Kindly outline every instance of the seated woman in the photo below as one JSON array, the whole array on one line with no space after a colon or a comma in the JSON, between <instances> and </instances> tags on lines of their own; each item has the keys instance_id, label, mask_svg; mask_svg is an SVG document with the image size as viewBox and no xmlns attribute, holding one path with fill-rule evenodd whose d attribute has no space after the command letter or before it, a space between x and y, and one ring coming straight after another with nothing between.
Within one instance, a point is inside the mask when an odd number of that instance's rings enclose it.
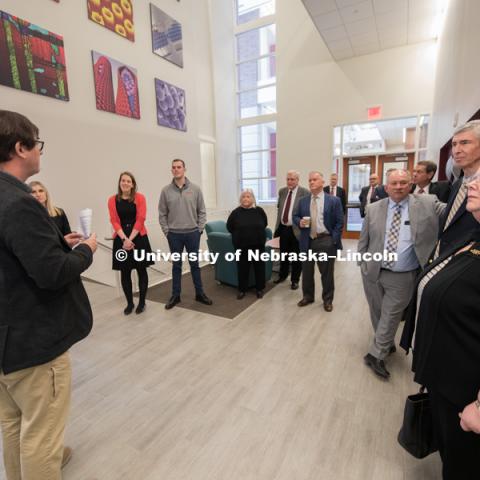
<instances>
[{"instance_id":1,"label":"seated woman","mask_svg":"<svg viewBox=\"0 0 480 480\"><path fill-rule=\"evenodd\" d=\"M413 345L413 362L414 380L428 389L433 417L434 431L443 465L443 480L471 480L479 478L478 458L480 453L480 264L480 232L478 228L467 243L446 252L432 263L422 272L417 285L417 294L412 303L412 309L403 332L401 346L408 351ZM468 184L467 210L480 222L480 177Z\"/></svg>"},{"instance_id":2,"label":"seated woman","mask_svg":"<svg viewBox=\"0 0 480 480\"><path fill-rule=\"evenodd\" d=\"M61 208L57 207L52 204L51 198L47 189L41 182L37 181L33 181L28 184L31 189L31 193L47 210L50 216L61 232L63 236L65 236L71 233L70 226L67 217L65 213Z\"/></svg>"},{"instance_id":3,"label":"seated woman","mask_svg":"<svg viewBox=\"0 0 480 480\"><path fill-rule=\"evenodd\" d=\"M147 254L152 252L144 223L146 218L146 199L141 193L137 192L137 184L133 175L129 172L122 172L118 181L118 192L109 198L108 203L111 224L114 230L114 239L112 255L112 269L121 271L121 285L127 301L127 306L124 310L125 315L132 313L134 307L131 274L133 269L137 270L139 285L139 303L134 313L139 314L144 311L146 294L148 289L148 278L147 267L153 264L152 260L147 260ZM136 260L134 256L134 250L141 251L140 259ZM125 259L118 253L121 249L126 252Z\"/></svg>"},{"instance_id":4,"label":"seated woman","mask_svg":"<svg viewBox=\"0 0 480 480\"><path fill-rule=\"evenodd\" d=\"M245 295L248 288L248 282L250 267L253 266L255 277L255 285L257 298L262 298L265 285L265 262L261 260L248 260L248 251L256 251L261 254L265 251L266 235L265 231L268 221L264 210L260 207L255 206L255 198L253 192L246 190L241 193L239 203L241 205L232 211L227 221L227 229L232 235L232 242L235 249L241 251L240 257L237 263L239 291L237 298L242 299Z\"/></svg>"}]
</instances>

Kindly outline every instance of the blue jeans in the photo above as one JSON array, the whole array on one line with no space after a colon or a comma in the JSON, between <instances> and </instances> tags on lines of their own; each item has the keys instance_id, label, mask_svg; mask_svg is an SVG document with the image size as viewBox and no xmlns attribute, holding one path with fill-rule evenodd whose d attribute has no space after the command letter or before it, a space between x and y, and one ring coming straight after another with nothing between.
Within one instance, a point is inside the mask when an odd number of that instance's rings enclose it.
<instances>
[{"instance_id":1,"label":"blue jeans","mask_svg":"<svg viewBox=\"0 0 480 480\"><path fill-rule=\"evenodd\" d=\"M177 233L169 232L167 238L171 253L182 253L185 249L187 253L193 252L198 253L200 242L200 231L195 231L190 233ZM172 296L180 296L181 290L182 264L181 258L179 261L174 261L172 268ZM198 261L193 261L189 260L190 268L196 294L204 294L203 289Z\"/></svg>"}]
</instances>

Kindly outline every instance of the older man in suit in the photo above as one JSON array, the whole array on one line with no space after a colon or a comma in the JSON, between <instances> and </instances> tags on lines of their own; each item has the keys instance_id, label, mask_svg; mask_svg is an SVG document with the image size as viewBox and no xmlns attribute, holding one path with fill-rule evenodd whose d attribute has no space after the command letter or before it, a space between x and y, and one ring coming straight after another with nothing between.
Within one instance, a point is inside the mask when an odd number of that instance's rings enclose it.
<instances>
[{"instance_id":1,"label":"older man in suit","mask_svg":"<svg viewBox=\"0 0 480 480\"><path fill-rule=\"evenodd\" d=\"M358 246L358 253L379 253L397 254L397 261L359 261L364 289L369 307L371 320L374 332L374 338L368 353L364 358L365 363L379 376L388 379L390 375L386 368L384 360L391 353L395 351L394 338L403 313L411 299L418 270L425 264L435 243L439 217L445 206L432 195L414 195L409 193L411 189L411 174L405 170L395 170L388 173L386 189L389 197L368 206Z\"/></svg>"},{"instance_id":2,"label":"older man in suit","mask_svg":"<svg viewBox=\"0 0 480 480\"><path fill-rule=\"evenodd\" d=\"M478 225L471 213L466 210L467 197L466 199L467 184L480 173L480 120L475 120L462 125L455 130L452 140L452 152L455 164L463 170L464 176L460 178L453 184L447 206L440 221L438 240L434 255L435 258L458 245L467 241L473 232L478 229Z\"/></svg>"},{"instance_id":3,"label":"older man in suit","mask_svg":"<svg viewBox=\"0 0 480 480\"><path fill-rule=\"evenodd\" d=\"M338 197L326 194L323 190L324 181L323 176L320 172L314 171L309 174L309 184L311 195L302 198L294 212L294 223L301 229L300 242L300 251L307 253L310 249L314 254L325 253L329 256L335 256L337 250L342 248L341 237L344 220L341 203ZM322 295L324 310L330 313L333 309L334 285L334 258L327 258L329 260L316 262L322 277ZM303 297L297 306L302 307L314 302L315 292L314 276L315 260L305 260L302 264L302 283Z\"/></svg>"},{"instance_id":4,"label":"older man in suit","mask_svg":"<svg viewBox=\"0 0 480 480\"><path fill-rule=\"evenodd\" d=\"M340 199L343 213L345 216L346 210L346 203L347 205L346 197L346 193L344 189L338 185L338 176L336 173L332 173L330 177L330 185L323 188L324 192L337 197Z\"/></svg>"},{"instance_id":5,"label":"older man in suit","mask_svg":"<svg viewBox=\"0 0 480 480\"><path fill-rule=\"evenodd\" d=\"M419 161L415 166L413 170L413 184L411 189L411 193L420 194L434 194L442 202L446 203L448 200L450 192L450 182L446 181L436 182L431 182L437 170L437 164L431 161L425 160L423 161Z\"/></svg>"},{"instance_id":6,"label":"older man in suit","mask_svg":"<svg viewBox=\"0 0 480 480\"><path fill-rule=\"evenodd\" d=\"M362 188L359 196L360 204L360 214L363 219L365 216L365 210L366 206L388 196L379 183L379 177L377 173L372 173L369 178L369 185Z\"/></svg>"},{"instance_id":7,"label":"older man in suit","mask_svg":"<svg viewBox=\"0 0 480 480\"><path fill-rule=\"evenodd\" d=\"M309 191L305 188L299 185L299 173L293 170L287 171L286 182L286 186L279 190L277 206L277 217L274 237L280 237L280 252L299 254L299 247L298 238L300 234L298 227L293 222L293 211L296 209L301 198L309 195ZM302 266L300 261L281 260L279 278L273 282L277 284L287 280L291 264L291 289L295 291L298 287Z\"/></svg>"}]
</instances>

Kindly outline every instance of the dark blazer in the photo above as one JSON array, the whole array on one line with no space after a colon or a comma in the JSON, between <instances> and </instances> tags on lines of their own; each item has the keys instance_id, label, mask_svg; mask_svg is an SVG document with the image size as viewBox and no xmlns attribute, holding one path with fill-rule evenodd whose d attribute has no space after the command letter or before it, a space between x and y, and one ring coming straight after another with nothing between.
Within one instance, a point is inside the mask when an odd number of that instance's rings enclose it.
<instances>
[{"instance_id":1,"label":"dark blazer","mask_svg":"<svg viewBox=\"0 0 480 480\"><path fill-rule=\"evenodd\" d=\"M367 186L362 188L359 196L360 204L360 214L363 219L365 216L365 211L368 193L371 187ZM371 199L371 204L383 198L386 198L388 195L383 186L378 184L374 189Z\"/></svg>"},{"instance_id":2,"label":"dark blazer","mask_svg":"<svg viewBox=\"0 0 480 480\"><path fill-rule=\"evenodd\" d=\"M451 189L451 184L447 181L441 181L439 182L431 182L429 185L429 194L435 194L440 201L447 204ZM417 185L413 184L412 185L411 193L414 193L416 186Z\"/></svg>"},{"instance_id":3,"label":"dark blazer","mask_svg":"<svg viewBox=\"0 0 480 480\"><path fill-rule=\"evenodd\" d=\"M340 198L342 209L344 215L346 212L346 203L347 205L346 199L346 195L345 191L342 187L338 186L336 186L336 197ZM323 189L325 193L330 194L330 186L327 186Z\"/></svg>"},{"instance_id":4,"label":"dark blazer","mask_svg":"<svg viewBox=\"0 0 480 480\"><path fill-rule=\"evenodd\" d=\"M400 344L407 352L413 345L413 360L412 369L415 373L415 381L441 394L461 410L475 399L480 388L480 298L480 244L478 241L469 252L462 253L455 257L429 281L423 292L418 313L417 325L415 325L417 297L415 292L405 325ZM438 264L450 255L461 249L462 244L454 249L446 252L424 270L419 280ZM415 345L411 344L415 329Z\"/></svg>"},{"instance_id":5,"label":"dark blazer","mask_svg":"<svg viewBox=\"0 0 480 480\"><path fill-rule=\"evenodd\" d=\"M338 197L334 197L325 193L324 200L324 225L330 234L335 245L339 249L343 249L341 238L344 220L341 203ZM311 195L301 198L296 210L293 213L293 221L298 227L302 217L310 216L310 211ZM307 252L310 245L310 227L304 228L299 227L301 233L299 242L300 252Z\"/></svg>"},{"instance_id":6,"label":"dark blazer","mask_svg":"<svg viewBox=\"0 0 480 480\"><path fill-rule=\"evenodd\" d=\"M88 245L80 245L72 251L58 229L54 225L45 208L31 196L29 187L13 176L0 171L0 367L5 374L51 361L66 351L75 343L87 336L92 326L92 313L87 295L79 276L92 263L93 255Z\"/></svg>"},{"instance_id":7,"label":"dark blazer","mask_svg":"<svg viewBox=\"0 0 480 480\"><path fill-rule=\"evenodd\" d=\"M452 249L461 244L463 244L470 238L472 234L478 227L478 223L470 212L466 211L467 198L466 197L445 232L444 227L450 211L453 205L456 196L462 183L462 178L453 183L447 205L440 219L438 237L440 241L440 256L445 252Z\"/></svg>"},{"instance_id":8,"label":"dark blazer","mask_svg":"<svg viewBox=\"0 0 480 480\"><path fill-rule=\"evenodd\" d=\"M281 218L288 193L288 187L284 187L279 190L278 196L277 207L277 216L274 236L277 237L280 235L279 231L279 227L281 223ZM293 213L298 205L299 200L303 197L310 195L309 190L299 185L295 198L292 210L292 224L293 222ZM298 227L294 224L292 225L295 236L298 238L300 234Z\"/></svg>"}]
</instances>

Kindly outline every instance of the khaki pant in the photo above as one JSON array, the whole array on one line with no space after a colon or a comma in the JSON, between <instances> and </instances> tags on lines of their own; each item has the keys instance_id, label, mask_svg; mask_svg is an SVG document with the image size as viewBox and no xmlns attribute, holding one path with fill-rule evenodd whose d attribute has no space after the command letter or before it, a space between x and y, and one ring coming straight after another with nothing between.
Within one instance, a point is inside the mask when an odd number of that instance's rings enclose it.
<instances>
[{"instance_id":1,"label":"khaki pant","mask_svg":"<svg viewBox=\"0 0 480 480\"><path fill-rule=\"evenodd\" d=\"M63 453L64 430L70 404L71 388L71 369L69 353L66 352L50 362L5 375L0 372L0 420L3 438L4 464L8 480L61 480L61 465Z\"/></svg>"}]
</instances>

